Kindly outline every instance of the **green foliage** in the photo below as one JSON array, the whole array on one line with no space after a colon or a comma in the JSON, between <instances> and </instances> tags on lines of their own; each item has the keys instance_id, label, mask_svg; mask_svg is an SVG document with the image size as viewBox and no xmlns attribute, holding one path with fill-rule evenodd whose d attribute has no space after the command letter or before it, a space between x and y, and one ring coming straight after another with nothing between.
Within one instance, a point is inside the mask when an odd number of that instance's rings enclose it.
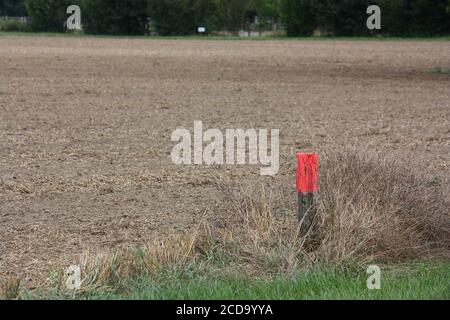
<instances>
[{"instance_id":1,"label":"green foliage","mask_svg":"<svg viewBox=\"0 0 450 320\"><path fill-rule=\"evenodd\" d=\"M243 0L219 0L219 18L221 22L221 29L229 31L236 33L244 26L245 20L245 13L249 7L249 1Z\"/></svg>"},{"instance_id":2,"label":"green foliage","mask_svg":"<svg viewBox=\"0 0 450 320\"><path fill-rule=\"evenodd\" d=\"M267 27L268 19L272 19L277 22L280 17L281 13L281 0L251 0L247 9L247 13L251 12L255 13L258 17L258 22L260 27Z\"/></svg>"},{"instance_id":3,"label":"green foliage","mask_svg":"<svg viewBox=\"0 0 450 320\"><path fill-rule=\"evenodd\" d=\"M24 0L0 0L0 16L20 17L27 16Z\"/></svg>"},{"instance_id":4,"label":"green foliage","mask_svg":"<svg viewBox=\"0 0 450 320\"><path fill-rule=\"evenodd\" d=\"M0 15L21 16L28 14L32 21L31 27L35 31L59 32L64 31L64 24L67 18L66 9L70 4L79 4L82 11L82 24L86 33L99 34L144 35L147 31L149 17L156 32L162 35L187 35L196 33L197 27L204 26L210 32L225 30L236 34L240 30L246 28L247 22L252 17L258 16L259 27L265 27L270 19L277 21L280 16L289 36L310 36L317 30L337 36L363 36L375 33L390 36L438 36L450 34L450 0L343 0L339 1L329 0L0 0ZM372 4L378 4L381 8L382 31L369 31L366 27L367 14L365 9Z\"/></svg>"},{"instance_id":5,"label":"green foliage","mask_svg":"<svg viewBox=\"0 0 450 320\"><path fill-rule=\"evenodd\" d=\"M218 15L218 8L219 0L194 0L193 3L193 13L195 25L195 30L199 26L206 27L207 31L208 32L217 30L219 27L220 19Z\"/></svg>"},{"instance_id":6,"label":"green foliage","mask_svg":"<svg viewBox=\"0 0 450 320\"><path fill-rule=\"evenodd\" d=\"M390 0L378 0L377 3L380 7L382 11L382 25L383 33L387 35L398 36L407 34L407 27L409 23L407 15L404 11L405 1L403 0L398 0L394 1Z\"/></svg>"},{"instance_id":7,"label":"green foliage","mask_svg":"<svg viewBox=\"0 0 450 320\"><path fill-rule=\"evenodd\" d=\"M196 27L196 21L202 20L199 12L197 18L195 15L194 6L197 5L199 9L200 7L195 0L148 0L148 11L155 29L160 35L181 35L194 34Z\"/></svg>"},{"instance_id":8,"label":"green foliage","mask_svg":"<svg viewBox=\"0 0 450 320\"><path fill-rule=\"evenodd\" d=\"M33 31L59 32L63 32L65 29L65 24L68 17L66 13L67 7L73 4L77 4L78 1L74 0L26 0L25 2L28 14L31 18L31 27Z\"/></svg>"},{"instance_id":9,"label":"green foliage","mask_svg":"<svg viewBox=\"0 0 450 320\"><path fill-rule=\"evenodd\" d=\"M369 34L369 30L366 25L367 18L366 9L374 2L371 0L346 0L340 1L338 6L334 1L328 0L327 8L331 8L331 12L326 13L329 21L332 26L336 36L360 36Z\"/></svg>"},{"instance_id":10,"label":"green foliage","mask_svg":"<svg viewBox=\"0 0 450 320\"><path fill-rule=\"evenodd\" d=\"M219 30L225 30L235 32L239 30L243 27L246 10L248 10L250 2L249 0L148 0L148 11L155 29L160 35L187 35L196 33L197 27L202 26L206 27L207 31L211 32Z\"/></svg>"},{"instance_id":11,"label":"green foliage","mask_svg":"<svg viewBox=\"0 0 450 320\"><path fill-rule=\"evenodd\" d=\"M378 0L377 3L382 9L382 20L383 34L394 36L429 36L448 35L450 32L450 0Z\"/></svg>"},{"instance_id":12,"label":"green foliage","mask_svg":"<svg viewBox=\"0 0 450 320\"><path fill-rule=\"evenodd\" d=\"M270 16L276 18L280 17L281 11L281 0L258 0L258 5L256 9L261 15L266 16Z\"/></svg>"},{"instance_id":13,"label":"green foliage","mask_svg":"<svg viewBox=\"0 0 450 320\"><path fill-rule=\"evenodd\" d=\"M10 19L6 19L8 20L0 20L0 31L11 32L25 32L30 31L30 28L27 22L18 20Z\"/></svg>"},{"instance_id":14,"label":"green foliage","mask_svg":"<svg viewBox=\"0 0 450 320\"><path fill-rule=\"evenodd\" d=\"M448 4L447 0L408 0L410 1L403 0L403 7L407 28L404 33L408 35L424 36L449 34L450 30L450 16L446 9Z\"/></svg>"},{"instance_id":15,"label":"green foliage","mask_svg":"<svg viewBox=\"0 0 450 320\"><path fill-rule=\"evenodd\" d=\"M366 10L369 5L375 4L380 6L381 10L382 30L375 32L379 34L398 36L434 36L450 34L450 0L343 0L338 2L331 0L283 0L282 13L286 27L289 36L300 36L309 35L316 29L328 30L335 36L360 36L372 33L366 27L367 14Z\"/></svg>"},{"instance_id":16,"label":"green foliage","mask_svg":"<svg viewBox=\"0 0 450 320\"><path fill-rule=\"evenodd\" d=\"M449 275L448 271L450 266L448 262L440 263L427 262L408 265L388 266L380 265L382 271L381 278L381 288L377 290L368 290L366 283L368 276L364 269L348 269L329 266L291 275L277 275L270 277L247 276L243 273L239 275L227 274L220 268L214 268L209 272L194 264L187 268L167 268L151 275L143 275L130 281L125 288L116 288L106 291L100 290L84 293L74 298L80 299L103 300L119 300L123 299L136 300L207 300L211 299L216 300L238 299L247 300L334 299L362 299L366 300L375 299L439 299L448 300L450 296ZM56 290L48 291L36 290L25 293L23 299L69 299L74 297L60 296Z\"/></svg>"},{"instance_id":17,"label":"green foliage","mask_svg":"<svg viewBox=\"0 0 450 320\"><path fill-rule=\"evenodd\" d=\"M367 7L374 2L370 0L343 0L338 2L331 0L284 0L283 10L287 32L288 36L300 36L311 35L315 29L319 29L337 36L359 36L369 34L366 24L367 17L366 12Z\"/></svg>"},{"instance_id":18,"label":"green foliage","mask_svg":"<svg viewBox=\"0 0 450 320\"><path fill-rule=\"evenodd\" d=\"M398 270L382 271L386 269L382 265L381 290L368 290L366 282L368 276L364 270L350 270L327 267L313 271L300 273L291 277L285 276L277 276L272 279L241 277L212 276L208 277L186 274L181 269L178 274L171 272L155 280L143 277L132 282L126 293L100 295L92 299L116 299L149 300L167 299L172 300L207 299L278 300L297 299L301 300L312 299L324 300L331 299L381 300L386 299L450 299L450 291L448 269L449 264L426 264L410 267L400 266Z\"/></svg>"},{"instance_id":19,"label":"green foliage","mask_svg":"<svg viewBox=\"0 0 450 320\"><path fill-rule=\"evenodd\" d=\"M287 36L307 36L312 35L314 30L318 26L317 18L314 14L314 0L282 0L281 10L282 12L282 17L285 25Z\"/></svg>"},{"instance_id":20,"label":"green foliage","mask_svg":"<svg viewBox=\"0 0 450 320\"><path fill-rule=\"evenodd\" d=\"M142 35L146 33L147 19L146 8L147 10L147 0L81 0L82 21L84 32L92 34L123 35Z\"/></svg>"}]
</instances>

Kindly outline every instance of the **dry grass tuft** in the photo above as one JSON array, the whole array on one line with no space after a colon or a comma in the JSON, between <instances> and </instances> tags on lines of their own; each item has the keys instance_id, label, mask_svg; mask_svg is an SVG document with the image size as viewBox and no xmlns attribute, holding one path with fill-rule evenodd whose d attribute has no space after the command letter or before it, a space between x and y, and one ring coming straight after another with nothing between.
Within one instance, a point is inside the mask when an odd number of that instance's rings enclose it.
<instances>
[{"instance_id":1,"label":"dry grass tuft","mask_svg":"<svg viewBox=\"0 0 450 320\"><path fill-rule=\"evenodd\" d=\"M147 243L143 250L144 253L143 260L146 270L153 272L161 268L172 266L181 266L185 265L197 254L208 250L208 243L207 228L201 229L204 224L200 224L193 234L189 235L179 235L173 234L160 240L156 239L149 243Z\"/></svg>"},{"instance_id":2,"label":"dry grass tuft","mask_svg":"<svg viewBox=\"0 0 450 320\"><path fill-rule=\"evenodd\" d=\"M66 289L65 282L66 277L61 273L57 278L56 282L50 286L57 287L59 292L66 293L74 293L79 294L85 292L89 292L100 289L105 290L124 287L130 279L143 275L151 276L155 272L163 268L177 266L181 267L194 259L198 253L207 250L204 246L208 245L206 234L201 228L204 224L200 224L197 230L191 234L187 235L184 234L172 235L154 239L141 248L123 248L113 251L102 253L92 253L88 252L82 256L79 266L81 273L81 288L75 292L71 292Z\"/></svg>"},{"instance_id":3,"label":"dry grass tuft","mask_svg":"<svg viewBox=\"0 0 450 320\"><path fill-rule=\"evenodd\" d=\"M3 280L5 281L0 281L0 300L9 300L18 299L20 295L20 286L21 282L20 279L14 278L13 279Z\"/></svg>"},{"instance_id":4,"label":"dry grass tuft","mask_svg":"<svg viewBox=\"0 0 450 320\"><path fill-rule=\"evenodd\" d=\"M364 153L356 151L350 151L322 156L320 183L320 194L315 205L314 225L305 236L299 233L300 226L295 217L295 194L291 188L293 181L288 181L284 178L271 182L269 187L257 183L247 186L238 186L220 181L218 185L229 205L224 233L228 234L227 243L233 242L238 249L235 254L245 258L253 267L258 266L265 269L275 267L275 271L290 272L300 266L306 267L319 262L337 265L346 264L363 264L380 260L398 262L421 258L450 257L450 225L449 202L443 192L442 186L429 179L414 172L412 164L398 159L389 159L374 153Z\"/></svg>"},{"instance_id":5,"label":"dry grass tuft","mask_svg":"<svg viewBox=\"0 0 450 320\"><path fill-rule=\"evenodd\" d=\"M290 184L275 182L270 187L260 184L252 184L244 186L237 186L229 182L218 181L217 185L225 197L228 207L225 218L226 222L217 230L220 246L226 255L240 265L247 265L249 270L254 273L278 272L289 274L297 270L300 264L309 265L311 261L309 253L304 250L305 238L300 237L300 225L296 219L292 201L296 195L289 189Z\"/></svg>"},{"instance_id":6,"label":"dry grass tuft","mask_svg":"<svg viewBox=\"0 0 450 320\"><path fill-rule=\"evenodd\" d=\"M317 236L320 240L320 257L327 262L339 263L353 261L364 263L378 259L398 261L409 259L449 256L450 240L450 224L449 199L445 198L442 186L431 181L425 174L419 175L414 169L415 165L399 159L382 157L378 154L358 152L354 151L327 155L322 167L320 198L317 204Z\"/></svg>"}]
</instances>

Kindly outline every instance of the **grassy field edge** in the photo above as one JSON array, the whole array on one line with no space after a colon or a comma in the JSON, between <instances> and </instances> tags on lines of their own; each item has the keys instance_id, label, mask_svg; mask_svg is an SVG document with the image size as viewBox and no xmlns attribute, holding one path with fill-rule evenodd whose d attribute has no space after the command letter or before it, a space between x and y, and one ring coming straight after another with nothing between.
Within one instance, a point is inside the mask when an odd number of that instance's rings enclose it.
<instances>
[{"instance_id":1,"label":"grassy field edge","mask_svg":"<svg viewBox=\"0 0 450 320\"><path fill-rule=\"evenodd\" d=\"M227 276L212 272L206 274L194 264L187 268L170 268L162 270L151 276L143 276L130 280L126 286L109 290L96 290L82 294L74 295L61 295L55 292L29 292L25 295L25 299L78 299L101 300L230 300L238 299L249 300L358 300L431 300L450 300L450 261L435 261L410 264L392 265L380 265L381 271L381 288L372 290L367 289L367 277L366 270L359 268L338 268L324 266L311 271L299 272L290 276L284 275L277 275L272 278L268 277L243 277L236 274Z\"/></svg>"}]
</instances>

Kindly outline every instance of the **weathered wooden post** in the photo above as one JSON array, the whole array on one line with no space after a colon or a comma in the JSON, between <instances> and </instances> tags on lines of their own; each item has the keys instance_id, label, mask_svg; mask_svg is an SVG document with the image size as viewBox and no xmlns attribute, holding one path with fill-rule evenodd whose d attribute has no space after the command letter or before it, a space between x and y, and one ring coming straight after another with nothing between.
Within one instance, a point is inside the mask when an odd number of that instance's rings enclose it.
<instances>
[{"instance_id":1,"label":"weathered wooden post","mask_svg":"<svg viewBox=\"0 0 450 320\"><path fill-rule=\"evenodd\" d=\"M314 203L316 194L318 191L318 154L314 153L297 153L298 165L296 177L296 182L298 197L298 216L299 220L302 224L301 229L302 234L304 234L311 228L314 217Z\"/></svg>"}]
</instances>

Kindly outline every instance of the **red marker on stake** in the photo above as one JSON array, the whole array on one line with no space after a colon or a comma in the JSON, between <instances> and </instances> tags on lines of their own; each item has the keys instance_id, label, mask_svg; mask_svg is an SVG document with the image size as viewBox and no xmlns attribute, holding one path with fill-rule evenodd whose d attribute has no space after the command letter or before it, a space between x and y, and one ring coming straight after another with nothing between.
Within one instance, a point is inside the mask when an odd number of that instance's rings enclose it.
<instances>
[{"instance_id":1,"label":"red marker on stake","mask_svg":"<svg viewBox=\"0 0 450 320\"><path fill-rule=\"evenodd\" d=\"M314 153L298 153L297 155L298 165L296 177L296 182L298 197L298 217L302 224L302 229L305 233L309 230L312 224L314 216L312 210L314 202L314 197L318 190L318 154Z\"/></svg>"}]
</instances>

